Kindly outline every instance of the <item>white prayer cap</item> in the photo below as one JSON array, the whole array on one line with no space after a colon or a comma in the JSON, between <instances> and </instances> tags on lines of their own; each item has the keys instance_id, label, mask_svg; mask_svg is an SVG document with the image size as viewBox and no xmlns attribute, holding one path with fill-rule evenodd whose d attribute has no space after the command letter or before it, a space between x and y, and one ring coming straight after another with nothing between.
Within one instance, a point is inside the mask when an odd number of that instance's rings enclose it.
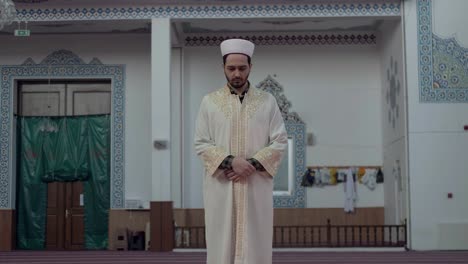
<instances>
[{"instance_id":1,"label":"white prayer cap","mask_svg":"<svg viewBox=\"0 0 468 264\"><path fill-rule=\"evenodd\" d=\"M252 57L254 50L254 44L251 42L247 40L241 39L229 39L224 41L220 44L220 45L222 56L224 56L228 54L237 53L244 54L250 57Z\"/></svg>"}]
</instances>

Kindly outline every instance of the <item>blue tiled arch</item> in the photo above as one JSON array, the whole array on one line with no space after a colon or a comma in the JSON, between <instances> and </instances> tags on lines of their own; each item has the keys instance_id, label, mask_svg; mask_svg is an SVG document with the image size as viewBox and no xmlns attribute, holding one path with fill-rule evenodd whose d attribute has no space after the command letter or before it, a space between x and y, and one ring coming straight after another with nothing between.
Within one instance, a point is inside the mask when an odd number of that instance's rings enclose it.
<instances>
[{"instance_id":1,"label":"blue tiled arch","mask_svg":"<svg viewBox=\"0 0 468 264\"><path fill-rule=\"evenodd\" d=\"M80 58L70 51L64 50L59 50L52 53L41 62L37 64L29 57L22 65L6 65L0 66L0 78L1 82L0 91L0 138L0 209L6 209L13 208L12 199L14 192L14 183L12 150L13 144L13 93L16 80L39 79L52 79L56 78L65 79L110 79L112 88L111 139L111 208L124 208L124 202L125 198L124 189L125 178L124 173L124 135L125 77L125 65L110 65L102 64L98 59L94 58L90 63L86 63Z\"/></svg>"},{"instance_id":2,"label":"blue tiled arch","mask_svg":"<svg viewBox=\"0 0 468 264\"><path fill-rule=\"evenodd\" d=\"M269 92L275 97L280 109L281 110L288 136L292 138L294 143L294 179L291 194L285 195L274 195L273 199L274 207L279 208L302 208L306 206L306 195L305 188L301 186L301 182L302 176L305 170L306 156L306 144L305 137L306 125L296 112L290 111L291 103L284 94L284 89L275 79L268 75L264 80L257 85L257 88Z\"/></svg>"}]
</instances>

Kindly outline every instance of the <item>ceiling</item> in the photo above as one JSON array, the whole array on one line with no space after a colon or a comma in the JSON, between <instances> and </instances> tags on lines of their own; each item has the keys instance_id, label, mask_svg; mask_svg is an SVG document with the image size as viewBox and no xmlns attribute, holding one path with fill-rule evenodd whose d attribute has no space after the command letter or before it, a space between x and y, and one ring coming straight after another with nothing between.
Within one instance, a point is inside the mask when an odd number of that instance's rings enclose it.
<instances>
[{"instance_id":1,"label":"ceiling","mask_svg":"<svg viewBox=\"0 0 468 264\"><path fill-rule=\"evenodd\" d=\"M240 32L307 32L330 31L371 31L376 30L382 21L375 18L368 18L364 17L356 18L312 18L306 19L302 18L264 19L217 19L215 23L211 20L199 20L181 21L175 22L179 30L186 34L195 33Z\"/></svg>"}]
</instances>

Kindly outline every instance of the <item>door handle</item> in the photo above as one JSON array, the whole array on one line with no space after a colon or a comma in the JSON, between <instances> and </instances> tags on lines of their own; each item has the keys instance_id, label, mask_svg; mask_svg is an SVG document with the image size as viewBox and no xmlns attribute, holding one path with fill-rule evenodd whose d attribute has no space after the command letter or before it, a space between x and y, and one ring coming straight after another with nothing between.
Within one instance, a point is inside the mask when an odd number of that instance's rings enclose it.
<instances>
[{"instance_id":1,"label":"door handle","mask_svg":"<svg viewBox=\"0 0 468 264\"><path fill-rule=\"evenodd\" d=\"M67 219L69 215L69 211L67 208L65 211L65 216Z\"/></svg>"}]
</instances>

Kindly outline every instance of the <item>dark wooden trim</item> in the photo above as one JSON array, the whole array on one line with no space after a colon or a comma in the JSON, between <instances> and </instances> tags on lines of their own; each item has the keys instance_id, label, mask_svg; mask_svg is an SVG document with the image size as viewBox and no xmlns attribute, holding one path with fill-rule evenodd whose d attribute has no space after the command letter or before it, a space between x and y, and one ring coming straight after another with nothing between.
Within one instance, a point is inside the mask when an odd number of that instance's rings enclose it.
<instances>
[{"instance_id":1,"label":"dark wooden trim","mask_svg":"<svg viewBox=\"0 0 468 264\"><path fill-rule=\"evenodd\" d=\"M151 233L150 244L150 251L154 251L157 252L162 250L162 242L161 238L162 234L161 225L161 220L162 204L157 202L151 202L150 205L150 224L151 228L150 233Z\"/></svg>"},{"instance_id":2,"label":"dark wooden trim","mask_svg":"<svg viewBox=\"0 0 468 264\"><path fill-rule=\"evenodd\" d=\"M166 252L168 251L172 251L174 247L174 234L173 207L173 203L171 202L163 202L162 207L162 216L161 214L162 219L161 221L162 227L161 225L162 233L162 251Z\"/></svg>"},{"instance_id":3,"label":"dark wooden trim","mask_svg":"<svg viewBox=\"0 0 468 264\"><path fill-rule=\"evenodd\" d=\"M385 212L384 207L357 207L354 213L345 213L343 208L274 208L274 226L298 226L321 225L326 225L329 219L333 225L385 225Z\"/></svg>"},{"instance_id":4,"label":"dark wooden trim","mask_svg":"<svg viewBox=\"0 0 468 264\"><path fill-rule=\"evenodd\" d=\"M16 237L15 233L16 229L15 224L16 223L15 216L15 211L12 209L0 209L0 251L12 251L15 247L15 237Z\"/></svg>"},{"instance_id":5,"label":"dark wooden trim","mask_svg":"<svg viewBox=\"0 0 468 264\"><path fill-rule=\"evenodd\" d=\"M167 202L150 202L150 224L151 228L150 249L151 251L162 252L172 251L174 247L174 237L173 214L173 204L171 200Z\"/></svg>"},{"instance_id":6,"label":"dark wooden trim","mask_svg":"<svg viewBox=\"0 0 468 264\"><path fill-rule=\"evenodd\" d=\"M350 214L344 212L343 208L274 208L274 226L299 226L322 225L326 225L328 219L335 225L385 225L385 212L384 207L357 207L354 213ZM182 209L174 208L174 218L176 226L185 227L205 226L203 209Z\"/></svg>"}]
</instances>

